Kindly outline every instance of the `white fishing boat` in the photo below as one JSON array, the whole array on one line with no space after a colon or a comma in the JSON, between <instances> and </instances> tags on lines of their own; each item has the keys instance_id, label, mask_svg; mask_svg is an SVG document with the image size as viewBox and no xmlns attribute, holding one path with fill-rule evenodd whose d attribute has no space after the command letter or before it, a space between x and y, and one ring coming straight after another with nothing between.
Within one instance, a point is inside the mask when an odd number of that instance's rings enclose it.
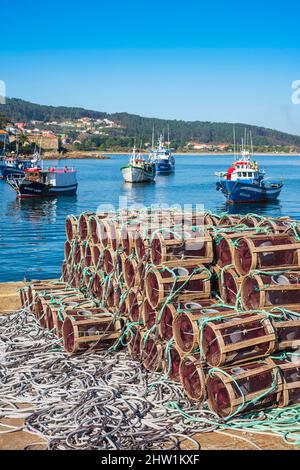
<instances>
[{"instance_id":1,"label":"white fishing boat","mask_svg":"<svg viewBox=\"0 0 300 470\"><path fill-rule=\"evenodd\" d=\"M127 165L121 168L121 171L125 182L135 183L150 182L154 181L155 177L155 164L145 160L139 153L136 153L136 149L135 147Z\"/></svg>"}]
</instances>

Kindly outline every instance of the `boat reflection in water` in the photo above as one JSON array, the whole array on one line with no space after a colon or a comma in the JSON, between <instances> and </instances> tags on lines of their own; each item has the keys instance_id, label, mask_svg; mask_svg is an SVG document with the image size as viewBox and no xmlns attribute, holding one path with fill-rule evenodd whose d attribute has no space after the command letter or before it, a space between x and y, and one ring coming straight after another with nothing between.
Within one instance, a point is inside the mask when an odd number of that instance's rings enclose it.
<instances>
[{"instance_id":1,"label":"boat reflection in water","mask_svg":"<svg viewBox=\"0 0 300 470\"><path fill-rule=\"evenodd\" d=\"M239 214L244 215L250 213L255 213L261 216L278 217L283 217L282 210L282 206L280 200L275 200L267 204L255 203L242 203L228 204L224 203L221 205L216 207L215 210L216 212L223 213L227 212L230 214Z\"/></svg>"},{"instance_id":2,"label":"boat reflection in water","mask_svg":"<svg viewBox=\"0 0 300 470\"><path fill-rule=\"evenodd\" d=\"M17 198L7 204L6 216L15 218L19 220L22 219L33 222L39 222L43 219L46 219L46 223L49 224L53 223L57 221L57 213L60 205L64 206L69 203L70 207L74 206L77 200L76 194L71 196L65 196L63 202L58 198L43 199L31 198L25 199L21 198Z\"/></svg>"}]
</instances>

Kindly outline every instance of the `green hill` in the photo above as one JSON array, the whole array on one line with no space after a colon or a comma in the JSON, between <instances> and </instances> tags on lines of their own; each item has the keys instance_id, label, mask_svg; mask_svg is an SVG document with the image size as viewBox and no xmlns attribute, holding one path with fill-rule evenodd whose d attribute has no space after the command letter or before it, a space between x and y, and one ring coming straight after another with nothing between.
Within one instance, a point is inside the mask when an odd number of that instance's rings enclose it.
<instances>
[{"instance_id":1,"label":"green hill","mask_svg":"<svg viewBox=\"0 0 300 470\"><path fill-rule=\"evenodd\" d=\"M168 120L144 117L127 113L110 113L88 110L82 108L58 106L58 107L35 104L20 99L12 98L8 98L6 104L1 106L0 111L6 118L13 122L19 122L32 120L45 121L56 121L68 119L76 119L84 117L97 118L107 118L117 122L122 125L122 128L116 129L110 131L110 139L122 139L129 142L133 137L142 138L144 142L151 139L152 129L155 128L157 132L170 128L170 137L172 141L177 147L182 146L191 140L206 143L221 143L232 142L233 124L229 123L208 122L198 121ZM275 130L262 127L239 123L235 124L237 142L240 142L246 128L252 132L253 140L253 145L258 146L268 145L277 146L294 146L300 149L300 136L292 135ZM100 140L95 137L95 142L99 144Z\"/></svg>"}]
</instances>

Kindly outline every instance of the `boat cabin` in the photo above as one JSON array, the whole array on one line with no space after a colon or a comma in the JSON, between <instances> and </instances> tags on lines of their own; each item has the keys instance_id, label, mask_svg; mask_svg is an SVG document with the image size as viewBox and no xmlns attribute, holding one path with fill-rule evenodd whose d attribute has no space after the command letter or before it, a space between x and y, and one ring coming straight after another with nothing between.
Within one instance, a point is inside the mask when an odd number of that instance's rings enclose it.
<instances>
[{"instance_id":1,"label":"boat cabin","mask_svg":"<svg viewBox=\"0 0 300 470\"><path fill-rule=\"evenodd\" d=\"M74 168L70 168L66 167L62 168L53 167L46 169L37 168L29 168L25 170L25 178L30 181L34 181L55 186L67 186L72 185L77 183L76 171Z\"/></svg>"},{"instance_id":2,"label":"boat cabin","mask_svg":"<svg viewBox=\"0 0 300 470\"><path fill-rule=\"evenodd\" d=\"M248 161L237 161L239 162L234 162L227 172L226 177L227 180L235 181L240 180L258 180L260 175L258 165L256 162Z\"/></svg>"}]
</instances>

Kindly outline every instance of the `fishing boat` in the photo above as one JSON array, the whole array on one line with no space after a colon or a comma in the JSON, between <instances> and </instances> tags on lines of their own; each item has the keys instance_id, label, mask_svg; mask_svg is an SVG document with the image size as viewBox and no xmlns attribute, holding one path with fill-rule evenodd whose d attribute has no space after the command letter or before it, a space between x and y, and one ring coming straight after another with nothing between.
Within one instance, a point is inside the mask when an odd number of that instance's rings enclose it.
<instances>
[{"instance_id":1,"label":"fishing boat","mask_svg":"<svg viewBox=\"0 0 300 470\"><path fill-rule=\"evenodd\" d=\"M11 176L7 178L7 181L16 192L18 198L45 197L53 197L65 195L72 195L76 193L78 184L77 181L77 171L73 168L69 168L65 166L64 168L54 167L46 169L42 169L39 167L25 169L25 175L23 178Z\"/></svg>"},{"instance_id":2,"label":"fishing boat","mask_svg":"<svg viewBox=\"0 0 300 470\"><path fill-rule=\"evenodd\" d=\"M175 159L172 153L172 149L165 147L163 140L163 136L161 134L158 141L158 145L155 149L153 145L151 151L149 155L149 161L155 164L156 173L161 174L172 174L175 170Z\"/></svg>"},{"instance_id":3,"label":"fishing boat","mask_svg":"<svg viewBox=\"0 0 300 470\"><path fill-rule=\"evenodd\" d=\"M30 159L24 159L19 157L19 139L17 136L16 141L16 153L12 152L10 156L6 156L6 140L4 143L4 155L2 162L0 166L0 175L3 179L12 178L10 177L16 178L25 177L25 171L29 168L33 168L38 167L41 160L41 145L38 150L36 143L35 146L34 153Z\"/></svg>"},{"instance_id":4,"label":"fishing boat","mask_svg":"<svg viewBox=\"0 0 300 470\"><path fill-rule=\"evenodd\" d=\"M136 153L136 149L134 146L133 151L131 156L127 165L121 168L121 171L125 182L135 183L150 182L154 181L155 177L155 164L145 160L139 153Z\"/></svg>"},{"instance_id":5,"label":"fishing boat","mask_svg":"<svg viewBox=\"0 0 300 470\"><path fill-rule=\"evenodd\" d=\"M6 179L10 177L14 177L16 178L25 176L25 171L30 168L35 168L39 164L40 158L39 154L35 153L31 159L23 159L17 158L13 156L5 158L3 164L1 168L1 174L3 179Z\"/></svg>"},{"instance_id":6,"label":"fishing boat","mask_svg":"<svg viewBox=\"0 0 300 470\"><path fill-rule=\"evenodd\" d=\"M0 178L3 178L3 171L6 166L6 135L5 135L3 143L3 146L1 150L0 161Z\"/></svg>"},{"instance_id":7,"label":"fishing boat","mask_svg":"<svg viewBox=\"0 0 300 470\"><path fill-rule=\"evenodd\" d=\"M283 186L283 181L271 181L265 177L265 171L260 170L257 162L253 161L252 156L249 151L242 149L241 153L235 160L226 172L217 172L214 174L218 177L218 181L216 184L216 188L222 192L226 198L228 203L252 203L273 201L277 199Z\"/></svg>"}]
</instances>

